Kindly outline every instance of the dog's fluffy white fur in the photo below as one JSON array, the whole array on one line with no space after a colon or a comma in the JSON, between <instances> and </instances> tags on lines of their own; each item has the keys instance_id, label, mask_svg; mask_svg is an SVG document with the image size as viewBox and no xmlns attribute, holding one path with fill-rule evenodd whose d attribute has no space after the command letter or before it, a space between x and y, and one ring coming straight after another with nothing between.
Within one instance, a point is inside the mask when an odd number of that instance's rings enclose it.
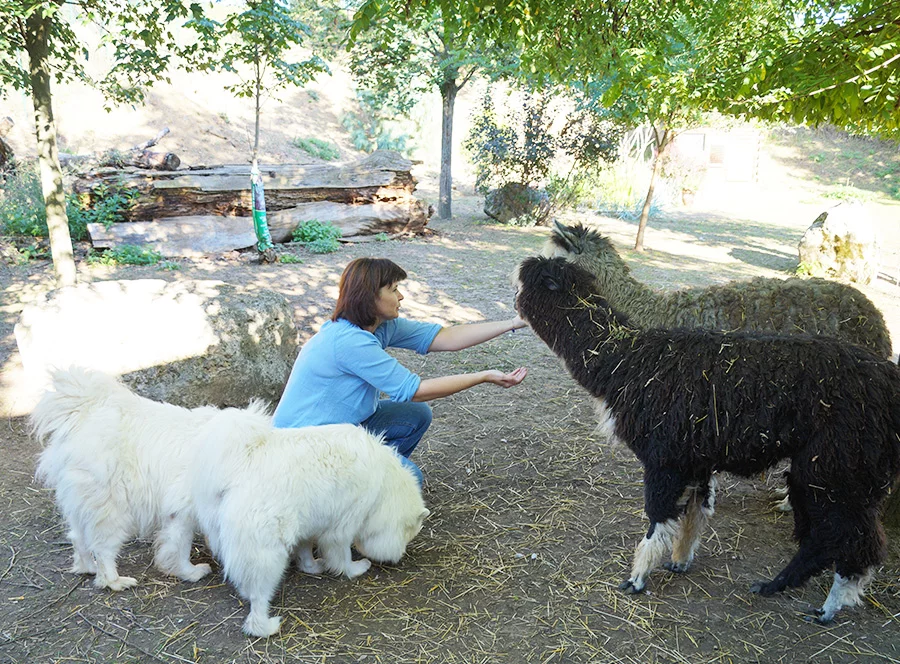
<instances>
[{"instance_id":1,"label":"dog's fluffy white fur","mask_svg":"<svg viewBox=\"0 0 900 664\"><path fill-rule=\"evenodd\" d=\"M192 565L189 558L196 524L190 505L190 485L186 472L198 445L200 430L218 410L208 407L191 410L137 396L111 376L99 372L74 368L52 372L52 386L42 397L30 416L34 434L46 444L35 472L38 479L55 490L56 502L67 524L75 555L71 572L95 574L94 586L120 590L136 585L135 578L118 575L116 559L121 546L132 538L155 536L155 565L160 571L194 582L211 572L208 564Z\"/></svg>"},{"instance_id":2,"label":"dog's fluffy white fur","mask_svg":"<svg viewBox=\"0 0 900 664\"><path fill-rule=\"evenodd\" d=\"M192 493L199 524L214 554L223 566L225 576L252 606L242 629L251 636L269 636L279 630L281 618L269 617L269 604L293 555L300 569L311 574L327 570L353 578L369 570L370 561L397 562L428 516L417 481L411 472L402 465L396 452L360 427L347 424L276 430L268 417L252 412L228 408L213 418L206 429L200 453L204 463L193 472ZM351 544L366 558L354 562L351 557ZM314 544L323 558L313 558Z\"/></svg>"}]
</instances>

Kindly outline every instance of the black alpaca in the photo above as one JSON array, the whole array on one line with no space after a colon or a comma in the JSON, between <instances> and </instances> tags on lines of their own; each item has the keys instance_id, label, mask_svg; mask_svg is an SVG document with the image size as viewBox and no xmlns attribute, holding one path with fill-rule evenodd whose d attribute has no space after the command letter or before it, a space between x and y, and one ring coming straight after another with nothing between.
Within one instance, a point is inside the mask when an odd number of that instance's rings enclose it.
<instances>
[{"instance_id":1,"label":"black alpaca","mask_svg":"<svg viewBox=\"0 0 900 664\"><path fill-rule=\"evenodd\" d=\"M829 622L841 607L858 603L875 566L884 559L886 545L878 510L900 469L900 369L861 348L829 338L752 332L726 333L698 330L636 330L595 291L593 275L561 259L529 258L520 265L517 309L534 331L563 360L573 377L598 400L601 422L612 436L627 445L644 465L645 509L651 525L636 550L632 574L620 587L627 592L642 592L649 574L672 551L670 569L683 572L689 566L706 518L711 515L715 470L751 477L786 457L791 459L789 482L799 551L773 581L756 583L752 590L767 595L801 585L811 576L834 566L834 584L819 614L819 622ZM679 507L679 499L688 490L687 507Z\"/></svg>"}]
</instances>

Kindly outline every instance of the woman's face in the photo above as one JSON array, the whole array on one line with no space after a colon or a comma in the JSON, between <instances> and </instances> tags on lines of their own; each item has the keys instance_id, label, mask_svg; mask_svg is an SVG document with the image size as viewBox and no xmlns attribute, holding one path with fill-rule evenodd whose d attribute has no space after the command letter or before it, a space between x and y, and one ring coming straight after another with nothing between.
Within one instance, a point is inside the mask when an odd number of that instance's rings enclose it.
<instances>
[{"instance_id":1,"label":"woman's face","mask_svg":"<svg viewBox=\"0 0 900 664\"><path fill-rule=\"evenodd\" d=\"M399 281L379 289L376 299L376 316L380 322L396 319L399 315L400 303L404 299L402 294L399 289Z\"/></svg>"}]
</instances>

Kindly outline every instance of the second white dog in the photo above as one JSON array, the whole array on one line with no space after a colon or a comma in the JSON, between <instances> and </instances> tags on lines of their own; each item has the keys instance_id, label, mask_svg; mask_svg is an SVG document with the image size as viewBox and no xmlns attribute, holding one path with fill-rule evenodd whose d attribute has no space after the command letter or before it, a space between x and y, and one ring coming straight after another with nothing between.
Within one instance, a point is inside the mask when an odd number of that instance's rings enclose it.
<instances>
[{"instance_id":1,"label":"second white dog","mask_svg":"<svg viewBox=\"0 0 900 664\"><path fill-rule=\"evenodd\" d=\"M353 578L365 573L371 564L367 558L352 561L351 544L363 555L376 561L397 562L404 554L407 544L418 534L429 511L425 508L416 478L400 462L396 452L360 427L349 425L332 425L294 429L275 429L268 416L230 408L215 416L205 431L191 488L197 517L214 555L222 562L225 576L252 606L242 629L249 635L268 636L278 631L282 618L269 617L269 604L293 555L302 571L320 574L324 569ZM313 544L317 546L323 560L313 558Z\"/></svg>"},{"instance_id":2,"label":"second white dog","mask_svg":"<svg viewBox=\"0 0 900 664\"><path fill-rule=\"evenodd\" d=\"M189 558L195 527L186 468L193 462L202 427L219 411L211 406L192 410L147 399L134 394L112 376L99 372L75 368L52 373L52 388L45 393L30 416L35 435L46 444L37 467L36 477L55 490L56 501L68 525L75 556L71 572L95 574L94 585L119 591L137 584L133 577L119 576L115 560L122 545L131 538L155 535L155 566L162 571L195 582L210 572L209 564L192 565ZM255 412L262 413L262 406L254 406Z\"/></svg>"}]
</instances>

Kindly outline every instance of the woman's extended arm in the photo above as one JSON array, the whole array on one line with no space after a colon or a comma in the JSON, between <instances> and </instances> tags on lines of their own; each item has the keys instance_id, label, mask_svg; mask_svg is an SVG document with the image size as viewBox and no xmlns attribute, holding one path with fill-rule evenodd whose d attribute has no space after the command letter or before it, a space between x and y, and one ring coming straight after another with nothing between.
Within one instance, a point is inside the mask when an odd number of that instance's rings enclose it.
<instances>
[{"instance_id":1,"label":"woman's extended arm","mask_svg":"<svg viewBox=\"0 0 900 664\"><path fill-rule=\"evenodd\" d=\"M473 346L494 338L506 332L524 327L527 325L519 316L514 318L501 321L457 325L441 329L432 342L428 352L449 351L456 351Z\"/></svg>"},{"instance_id":2,"label":"woman's extended arm","mask_svg":"<svg viewBox=\"0 0 900 664\"><path fill-rule=\"evenodd\" d=\"M505 388L515 386L522 382L527 374L527 368L521 367L512 372L505 374L497 370L490 370L468 374L461 374L422 380L412 399L415 402L423 402L451 395L483 383L489 382Z\"/></svg>"}]
</instances>

